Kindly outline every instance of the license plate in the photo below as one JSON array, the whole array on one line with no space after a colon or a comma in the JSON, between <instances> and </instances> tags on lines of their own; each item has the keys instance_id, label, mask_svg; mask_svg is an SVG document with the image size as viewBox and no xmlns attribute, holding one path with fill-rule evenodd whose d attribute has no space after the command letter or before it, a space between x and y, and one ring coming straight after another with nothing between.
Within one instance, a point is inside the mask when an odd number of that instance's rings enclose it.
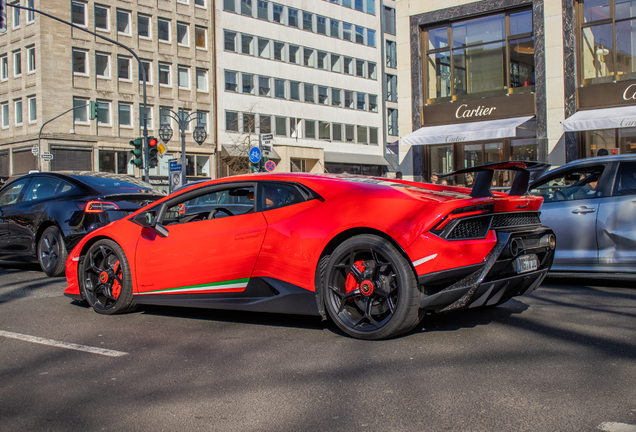
<instances>
[{"instance_id":1,"label":"license plate","mask_svg":"<svg viewBox=\"0 0 636 432\"><path fill-rule=\"evenodd\" d=\"M516 259L516 266L518 274L533 271L538 268L538 258L536 254L530 254L528 255L522 255Z\"/></svg>"}]
</instances>

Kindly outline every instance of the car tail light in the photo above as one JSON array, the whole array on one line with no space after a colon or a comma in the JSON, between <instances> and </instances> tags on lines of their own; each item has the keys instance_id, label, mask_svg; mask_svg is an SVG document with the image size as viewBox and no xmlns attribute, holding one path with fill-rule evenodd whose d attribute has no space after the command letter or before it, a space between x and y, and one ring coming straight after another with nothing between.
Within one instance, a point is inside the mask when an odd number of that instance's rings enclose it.
<instances>
[{"instance_id":1,"label":"car tail light","mask_svg":"<svg viewBox=\"0 0 636 432\"><path fill-rule=\"evenodd\" d=\"M111 202L93 201L89 201L86 205L84 209L84 213L98 213L106 211L115 210L119 210L119 207L115 204Z\"/></svg>"},{"instance_id":2,"label":"car tail light","mask_svg":"<svg viewBox=\"0 0 636 432\"><path fill-rule=\"evenodd\" d=\"M482 205L478 205L470 206L459 208L454 210L445 217L442 220L434 229L437 230L442 230L447 224L456 219L487 214L494 212L494 205L490 204L486 204Z\"/></svg>"}]
</instances>

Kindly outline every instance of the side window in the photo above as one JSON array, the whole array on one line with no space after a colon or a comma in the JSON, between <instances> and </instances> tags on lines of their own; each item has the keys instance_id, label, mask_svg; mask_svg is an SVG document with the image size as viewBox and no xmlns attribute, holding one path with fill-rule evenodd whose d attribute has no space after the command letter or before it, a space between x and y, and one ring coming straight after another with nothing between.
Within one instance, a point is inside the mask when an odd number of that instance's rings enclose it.
<instances>
[{"instance_id":1,"label":"side window","mask_svg":"<svg viewBox=\"0 0 636 432\"><path fill-rule=\"evenodd\" d=\"M636 162L621 162L617 174L612 194L613 196L632 195L636 195Z\"/></svg>"},{"instance_id":2,"label":"side window","mask_svg":"<svg viewBox=\"0 0 636 432\"><path fill-rule=\"evenodd\" d=\"M540 195L544 197L544 202L549 202L578 200L592 198L596 197L596 188L603 171L603 167L593 167L585 169L573 170L552 178L534 187L530 192L533 195Z\"/></svg>"},{"instance_id":3,"label":"side window","mask_svg":"<svg viewBox=\"0 0 636 432\"><path fill-rule=\"evenodd\" d=\"M17 181L3 189L0 193L0 205L10 205L16 203L23 189L27 184L31 178L21 180Z\"/></svg>"},{"instance_id":4,"label":"side window","mask_svg":"<svg viewBox=\"0 0 636 432\"><path fill-rule=\"evenodd\" d=\"M50 198L61 193L62 190L68 191L65 186L72 188L72 186L58 179L46 177L36 177L30 185L28 190L24 197L24 201L29 201L41 199Z\"/></svg>"},{"instance_id":5,"label":"side window","mask_svg":"<svg viewBox=\"0 0 636 432\"><path fill-rule=\"evenodd\" d=\"M189 199L176 203L168 209L164 218L164 225L180 224L205 220L217 219L250 213L254 211L254 186L242 186L238 187L234 186L223 189L215 189L211 192L203 192L199 195L193 196L188 194Z\"/></svg>"},{"instance_id":6,"label":"side window","mask_svg":"<svg viewBox=\"0 0 636 432\"><path fill-rule=\"evenodd\" d=\"M298 189L293 185L277 183L261 183L259 186L259 210L268 210L291 205L305 201L305 199Z\"/></svg>"}]
</instances>

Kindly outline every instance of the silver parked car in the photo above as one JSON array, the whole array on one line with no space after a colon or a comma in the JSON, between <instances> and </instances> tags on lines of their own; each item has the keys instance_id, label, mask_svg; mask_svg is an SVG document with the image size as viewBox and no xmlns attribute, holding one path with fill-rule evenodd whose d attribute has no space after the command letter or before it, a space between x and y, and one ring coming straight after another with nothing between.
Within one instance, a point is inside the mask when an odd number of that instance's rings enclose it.
<instances>
[{"instance_id":1,"label":"silver parked car","mask_svg":"<svg viewBox=\"0 0 636 432\"><path fill-rule=\"evenodd\" d=\"M541 220L555 231L557 246L552 272L572 272L621 273L625 276L636 271L636 154L625 155L596 157L574 161L544 174L530 185L530 194L544 196L544 203L541 209Z\"/></svg>"}]
</instances>

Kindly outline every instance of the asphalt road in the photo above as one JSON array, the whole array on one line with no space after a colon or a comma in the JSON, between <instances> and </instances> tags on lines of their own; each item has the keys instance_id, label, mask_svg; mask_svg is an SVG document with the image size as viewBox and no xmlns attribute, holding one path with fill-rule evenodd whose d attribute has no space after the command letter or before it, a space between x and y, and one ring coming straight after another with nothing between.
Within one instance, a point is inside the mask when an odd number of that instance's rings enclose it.
<instances>
[{"instance_id":1,"label":"asphalt road","mask_svg":"<svg viewBox=\"0 0 636 432\"><path fill-rule=\"evenodd\" d=\"M331 323L308 317L149 307L121 316L101 316L63 296L64 278L48 279L35 267L0 262L0 431L121 431L361 431L555 431L636 430L636 330L636 289L628 282L549 280L529 297L519 297L493 309L460 312L426 318L414 332L394 340L375 342L358 341L341 335Z\"/></svg>"}]
</instances>

